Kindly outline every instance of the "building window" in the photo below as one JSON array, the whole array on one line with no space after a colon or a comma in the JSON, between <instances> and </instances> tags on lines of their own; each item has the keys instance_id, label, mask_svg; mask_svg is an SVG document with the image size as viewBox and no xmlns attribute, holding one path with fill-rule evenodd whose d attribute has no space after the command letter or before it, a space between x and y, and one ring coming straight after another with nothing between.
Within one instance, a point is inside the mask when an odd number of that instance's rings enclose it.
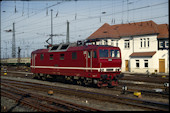
<instances>
[{"instance_id":1,"label":"building window","mask_svg":"<svg viewBox=\"0 0 170 113\"><path fill-rule=\"evenodd\" d=\"M77 59L77 53L76 52L72 52L72 59Z\"/></svg>"},{"instance_id":2,"label":"building window","mask_svg":"<svg viewBox=\"0 0 170 113\"><path fill-rule=\"evenodd\" d=\"M111 40L111 45L114 46L114 40Z\"/></svg>"},{"instance_id":3,"label":"building window","mask_svg":"<svg viewBox=\"0 0 170 113\"><path fill-rule=\"evenodd\" d=\"M118 39L116 42L116 47L118 47Z\"/></svg>"},{"instance_id":4,"label":"building window","mask_svg":"<svg viewBox=\"0 0 170 113\"><path fill-rule=\"evenodd\" d=\"M148 67L148 60L144 60L144 67Z\"/></svg>"},{"instance_id":5,"label":"building window","mask_svg":"<svg viewBox=\"0 0 170 113\"><path fill-rule=\"evenodd\" d=\"M149 38L147 38L148 42L148 48L149 46Z\"/></svg>"},{"instance_id":6,"label":"building window","mask_svg":"<svg viewBox=\"0 0 170 113\"><path fill-rule=\"evenodd\" d=\"M150 43L149 38L142 38L144 39L140 39L140 45L141 49L143 47L149 47Z\"/></svg>"},{"instance_id":7,"label":"building window","mask_svg":"<svg viewBox=\"0 0 170 113\"><path fill-rule=\"evenodd\" d=\"M163 41L159 41L159 48L164 48L164 42Z\"/></svg>"},{"instance_id":8,"label":"building window","mask_svg":"<svg viewBox=\"0 0 170 113\"><path fill-rule=\"evenodd\" d=\"M60 60L64 60L64 54L60 54Z\"/></svg>"},{"instance_id":9,"label":"building window","mask_svg":"<svg viewBox=\"0 0 170 113\"><path fill-rule=\"evenodd\" d=\"M165 48L168 48L169 46L169 42L167 41L165 41Z\"/></svg>"},{"instance_id":10,"label":"building window","mask_svg":"<svg viewBox=\"0 0 170 113\"><path fill-rule=\"evenodd\" d=\"M146 47L146 39L144 37L144 47Z\"/></svg>"},{"instance_id":11,"label":"building window","mask_svg":"<svg viewBox=\"0 0 170 113\"><path fill-rule=\"evenodd\" d=\"M45 59L44 58L44 54L41 54L40 57L41 60Z\"/></svg>"},{"instance_id":12,"label":"building window","mask_svg":"<svg viewBox=\"0 0 170 113\"><path fill-rule=\"evenodd\" d=\"M108 45L107 40L104 40L104 45Z\"/></svg>"},{"instance_id":13,"label":"building window","mask_svg":"<svg viewBox=\"0 0 170 113\"><path fill-rule=\"evenodd\" d=\"M99 45L102 45L102 40L100 40Z\"/></svg>"},{"instance_id":14,"label":"building window","mask_svg":"<svg viewBox=\"0 0 170 113\"><path fill-rule=\"evenodd\" d=\"M129 40L125 40L124 45L125 43L125 48L129 48L130 46L130 41Z\"/></svg>"},{"instance_id":15,"label":"building window","mask_svg":"<svg viewBox=\"0 0 170 113\"><path fill-rule=\"evenodd\" d=\"M136 60L136 67L139 68L139 60Z\"/></svg>"},{"instance_id":16,"label":"building window","mask_svg":"<svg viewBox=\"0 0 170 113\"><path fill-rule=\"evenodd\" d=\"M142 38L141 40L141 48L142 46Z\"/></svg>"},{"instance_id":17,"label":"building window","mask_svg":"<svg viewBox=\"0 0 170 113\"><path fill-rule=\"evenodd\" d=\"M53 54L50 54L50 58L48 59L53 60Z\"/></svg>"}]
</instances>

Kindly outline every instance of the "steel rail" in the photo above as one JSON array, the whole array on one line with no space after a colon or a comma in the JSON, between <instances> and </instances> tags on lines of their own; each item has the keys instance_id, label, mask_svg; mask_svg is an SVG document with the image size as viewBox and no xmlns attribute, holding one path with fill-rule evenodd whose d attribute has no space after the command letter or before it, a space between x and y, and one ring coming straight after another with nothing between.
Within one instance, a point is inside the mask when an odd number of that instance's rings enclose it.
<instances>
[{"instance_id":1,"label":"steel rail","mask_svg":"<svg viewBox=\"0 0 170 113\"><path fill-rule=\"evenodd\" d=\"M123 93L123 92L124 91L124 93L128 93L127 94L136 92L140 92L143 94L141 95L150 96L161 97L165 98L169 98L169 92L168 91L158 92L157 92L152 89L146 89L148 90L145 89L128 87L127 85L127 90L124 90L122 88L122 86L118 86L116 87L115 87L111 89L105 88L106 90L111 91L119 91Z\"/></svg>"},{"instance_id":2,"label":"steel rail","mask_svg":"<svg viewBox=\"0 0 170 113\"><path fill-rule=\"evenodd\" d=\"M56 108L58 109L55 108L50 108L48 105L48 108L52 109L56 111L56 110L61 111L100 111L102 110L95 109L90 107L84 106L69 102L53 98L48 97L43 95L37 94L39 95L32 93L27 92L29 91L24 91L23 93L23 89L19 89L18 87L10 86L6 84L2 83L3 86L9 87L15 89L11 92L19 94L20 95L24 95L29 93L29 96L33 97L31 98L36 98L36 99L45 101L49 103L52 103L54 106L54 104L56 105L60 105L61 108L61 106L68 109L65 110L60 108ZM9 90L11 91L11 89Z\"/></svg>"},{"instance_id":3,"label":"steel rail","mask_svg":"<svg viewBox=\"0 0 170 113\"><path fill-rule=\"evenodd\" d=\"M86 91L74 89L58 87L56 86L45 85L37 83L36 87L43 88L52 88L57 92L64 94L73 94L77 96L81 96L89 98L93 98L94 100L94 98L100 100L113 102L129 105L140 107L146 108L147 109L156 110L160 110L165 111L169 110L169 104L156 102L152 101L146 101L146 100L130 98L126 97L122 97L113 95L98 93ZM34 85L30 82L31 83L27 82L25 83L31 86L34 86L35 88L35 82ZM23 85L23 83L19 83L22 81L17 81L18 83ZM147 106L145 105L143 104L147 104Z\"/></svg>"},{"instance_id":4,"label":"steel rail","mask_svg":"<svg viewBox=\"0 0 170 113\"><path fill-rule=\"evenodd\" d=\"M21 91L20 92L17 88L12 87L10 87L14 89L6 89L2 88L2 90L8 92L8 93L12 93L14 95L14 99L16 95L17 98L18 96L17 100L19 98L20 100L20 96L25 97L23 96L27 96L30 98L26 98L22 101L26 101L26 103L31 103L32 105L32 107L37 106L39 106L35 108L38 108L40 107L40 110L45 111L49 111L47 112L52 111L64 111L62 112L66 111L66 109L62 109L62 108L46 104L41 104L43 103L37 102L41 100L42 101L44 97L43 96L38 100L34 97L33 97L31 93L27 92L23 92L23 90ZM4 86L8 86L9 88L9 85L7 85L1 84ZM43 109L41 108L45 108L45 110Z\"/></svg>"},{"instance_id":5,"label":"steel rail","mask_svg":"<svg viewBox=\"0 0 170 113\"><path fill-rule=\"evenodd\" d=\"M48 108L40 106L39 104L35 105L32 101L29 100L24 98L24 99L21 100L21 96L17 95L15 95L12 93L7 92L2 89L1 90L1 96L3 96L9 98L18 102L20 102L20 103L35 109L39 111L47 112L48 110Z\"/></svg>"}]
</instances>

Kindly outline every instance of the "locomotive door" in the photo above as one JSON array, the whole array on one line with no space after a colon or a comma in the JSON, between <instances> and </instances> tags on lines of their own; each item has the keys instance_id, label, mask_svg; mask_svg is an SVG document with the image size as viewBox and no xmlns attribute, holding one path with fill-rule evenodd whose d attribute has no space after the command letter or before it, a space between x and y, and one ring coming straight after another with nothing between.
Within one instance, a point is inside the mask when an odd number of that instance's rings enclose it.
<instances>
[{"instance_id":1,"label":"locomotive door","mask_svg":"<svg viewBox=\"0 0 170 113\"><path fill-rule=\"evenodd\" d=\"M36 54L32 54L32 70L35 71L35 60Z\"/></svg>"},{"instance_id":2,"label":"locomotive door","mask_svg":"<svg viewBox=\"0 0 170 113\"><path fill-rule=\"evenodd\" d=\"M97 56L96 51L92 50L87 51L85 53L87 54L85 55L86 61L86 72L92 72L92 68L97 64L95 64L97 61Z\"/></svg>"},{"instance_id":3,"label":"locomotive door","mask_svg":"<svg viewBox=\"0 0 170 113\"><path fill-rule=\"evenodd\" d=\"M86 72L91 72L92 70L92 59L91 54L92 56L92 51L91 50L89 51L84 51L85 61Z\"/></svg>"}]
</instances>

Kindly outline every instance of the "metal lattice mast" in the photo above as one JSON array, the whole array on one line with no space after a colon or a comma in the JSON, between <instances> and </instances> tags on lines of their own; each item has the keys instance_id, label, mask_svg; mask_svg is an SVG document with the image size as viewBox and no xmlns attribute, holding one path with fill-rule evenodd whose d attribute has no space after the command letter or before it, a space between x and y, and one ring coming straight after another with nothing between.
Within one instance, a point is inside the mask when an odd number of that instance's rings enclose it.
<instances>
[{"instance_id":1,"label":"metal lattice mast","mask_svg":"<svg viewBox=\"0 0 170 113\"><path fill-rule=\"evenodd\" d=\"M15 38L15 23L13 23L13 31L12 44L12 58L16 58L16 51Z\"/></svg>"},{"instance_id":2,"label":"metal lattice mast","mask_svg":"<svg viewBox=\"0 0 170 113\"><path fill-rule=\"evenodd\" d=\"M53 17L52 12L53 10L51 8L51 43L53 46Z\"/></svg>"},{"instance_id":3,"label":"metal lattice mast","mask_svg":"<svg viewBox=\"0 0 170 113\"><path fill-rule=\"evenodd\" d=\"M18 47L18 63L21 63L21 59L20 55L21 51L20 47Z\"/></svg>"}]
</instances>

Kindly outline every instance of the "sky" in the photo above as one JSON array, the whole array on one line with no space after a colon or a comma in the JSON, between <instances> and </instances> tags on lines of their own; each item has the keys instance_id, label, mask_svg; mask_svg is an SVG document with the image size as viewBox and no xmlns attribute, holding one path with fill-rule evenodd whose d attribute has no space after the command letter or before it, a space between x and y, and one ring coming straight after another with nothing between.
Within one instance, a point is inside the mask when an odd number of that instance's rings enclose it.
<instances>
[{"instance_id":1,"label":"sky","mask_svg":"<svg viewBox=\"0 0 170 113\"><path fill-rule=\"evenodd\" d=\"M53 28L53 34L56 36L53 36L53 44L58 44L66 42L67 26L67 20L69 23L69 29L70 43L75 42L78 40L84 40L90 36L94 32L105 23L107 23L111 25L122 24L152 20L153 21L158 24L169 24L168 0L46 0L26 0L28 1L22 0L11 0L13 1L7 0L7 1L3 0L1 3L1 58L12 58L12 42L13 32L6 32L12 30L13 30L13 23L15 23L15 32L16 54L17 57L18 47L22 48L21 49L21 57L30 57L32 51L39 49L45 48L44 45L48 45L45 41L50 37L51 31L51 10L52 8Z\"/></svg>"}]
</instances>

